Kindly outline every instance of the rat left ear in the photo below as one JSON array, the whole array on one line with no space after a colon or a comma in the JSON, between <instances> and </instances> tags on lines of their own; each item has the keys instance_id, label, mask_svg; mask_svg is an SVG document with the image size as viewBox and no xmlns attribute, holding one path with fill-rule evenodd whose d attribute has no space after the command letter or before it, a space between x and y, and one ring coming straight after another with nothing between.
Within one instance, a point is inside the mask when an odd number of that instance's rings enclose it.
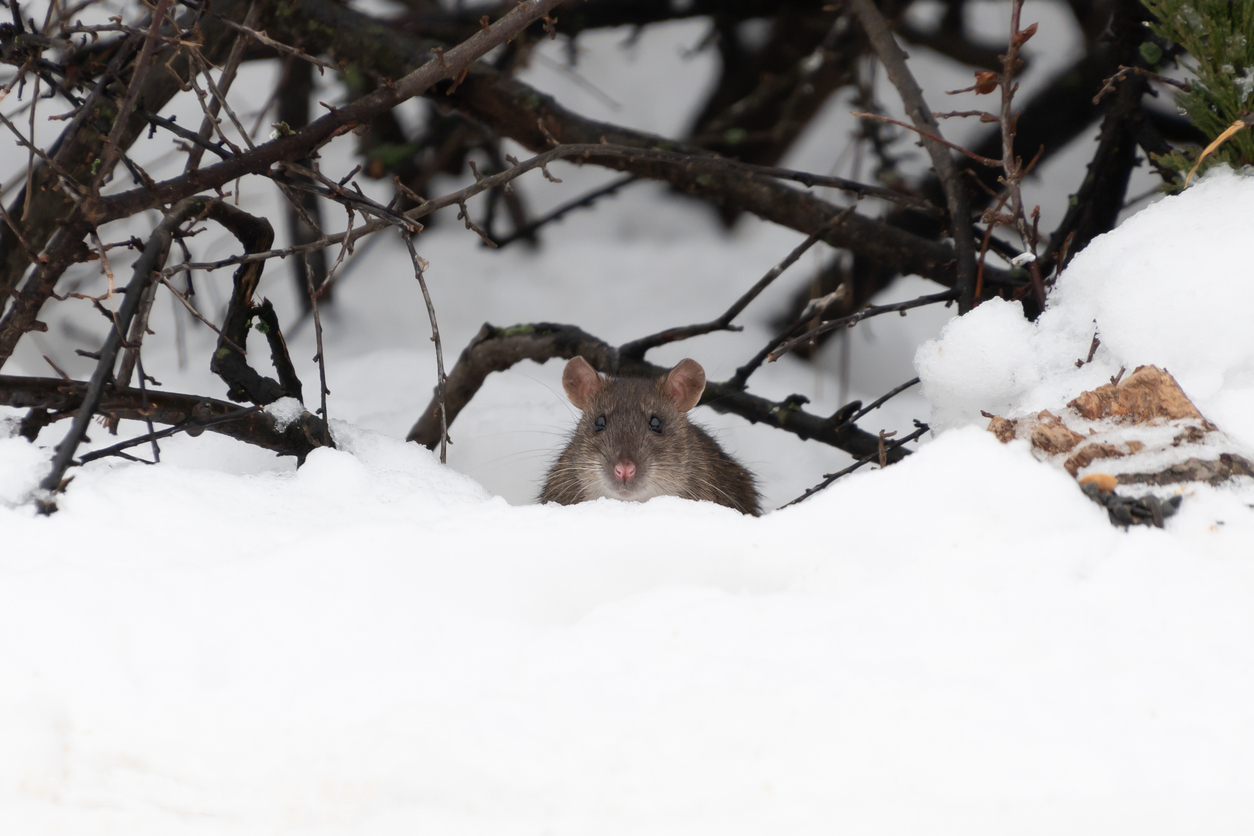
<instances>
[{"instance_id":1,"label":"rat left ear","mask_svg":"<svg viewBox=\"0 0 1254 836\"><path fill-rule=\"evenodd\" d=\"M704 390L706 381L704 370L699 363L691 359L684 359L670 371L662 381L660 387L664 395L672 401L680 412L687 412L697 405Z\"/></svg>"},{"instance_id":2,"label":"rat left ear","mask_svg":"<svg viewBox=\"0 0 1254 836\"><path fill-rule=\"evenodd\" d=\"M573 405L585 412L592 401L605 385L605 380L582 356L576 356L569 361L563 371L563 387Z\"/></svg>"}]
</instances>

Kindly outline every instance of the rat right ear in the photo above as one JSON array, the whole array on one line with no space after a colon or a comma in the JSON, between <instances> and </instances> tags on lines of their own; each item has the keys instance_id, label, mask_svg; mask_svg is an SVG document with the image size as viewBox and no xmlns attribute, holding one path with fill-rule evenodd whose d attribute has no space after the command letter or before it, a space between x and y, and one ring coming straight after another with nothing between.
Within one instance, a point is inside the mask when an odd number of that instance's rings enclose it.
<instances>
[{"instance_id":1,"label":"rat right ear","mask_svg":"<svg viewBox=\"0 0 1254 836\"><path fill-rule=\"evenodd\" d=\"M584 412L587 407L604 386L605 380L583 357L576 356L567 363L563 372L562 380L564 389L572 404Z\"/></svg>"},{"instance_id":2,"label":"rat right ear","mask_svg":"<svg viewBox=\"0 0 1254 836\"><path fill-rule=\"evenodd\" d=\"M661 381L661 390L675 405L680 412L687 412L697 405L704 390L706 381L704 370L696 361L689 358L682 361L671 370Z\"/></svg>"}]
</instances>

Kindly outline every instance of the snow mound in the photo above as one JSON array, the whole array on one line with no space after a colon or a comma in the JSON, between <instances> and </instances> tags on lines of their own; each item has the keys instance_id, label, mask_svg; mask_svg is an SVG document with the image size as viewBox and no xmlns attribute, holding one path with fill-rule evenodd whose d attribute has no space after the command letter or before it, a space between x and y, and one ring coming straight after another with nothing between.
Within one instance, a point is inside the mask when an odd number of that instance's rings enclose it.
<instances>
[{"instance_id":1,"label":"snow mound","mask_svg":"<svg viewBox=\"0 0 1254 836\"><path fill-rule=\"evenodd\" d=\"M49 465L54 451L48 448L37 447L22 437L15 436L10 438L0 437L0 506L16 507L28 501L32 493L37 487Z\"/></svg>"},{"instance_id":2,"label":"snow mound","mask_svg":"<svg viewBox=\"0 0 1254 836\"><path fill-rule=\"evenodd\" d=\"M1249 254L1249 209L1254 206L1254 175L1213 168L1201 181L1180 195L1164 198L1089 244L1065 270L1050 295L1047 308L1035 324L1025 321L1020 304L994 300L947 324L940 337L919 347L916 366L938 430L982 422L981 410L1014 418L1063 405L1081 392L1106 383L1123 368L1154 364L1170 372L1204 415L1247 446L1254 446L1254 329L1249 322L1254 306L1254 261ZM1076 365L1088 356L1095 333L1101 341L1091 363Z\"/></svg>"}]
</instances>

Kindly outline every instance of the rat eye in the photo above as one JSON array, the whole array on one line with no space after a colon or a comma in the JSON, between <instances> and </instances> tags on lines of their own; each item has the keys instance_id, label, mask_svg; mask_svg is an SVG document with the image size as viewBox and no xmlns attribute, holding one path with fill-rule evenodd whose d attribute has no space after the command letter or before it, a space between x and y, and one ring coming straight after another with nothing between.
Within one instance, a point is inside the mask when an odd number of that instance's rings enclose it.
<instances>
[{"instance_id":1,"label":"rat eye","mask_svg":"<svg viewBox=\"0 0 1254 836\"><path fill-rule=\"evenodd\" d=\"M594 422L594 428L596 432L601 432L605 430L606 426L606 419L604 415L603 415L596 418Z\"/></svg>"},{"instance_id":2,"label":"rat eye","mask_svg":"<svg viewBox=\"0 0 1254 836\"><path fill-rule=\"evenodd\" d=\"M656 416L651 416L649 423L649 427L652 432L660 434L662 431L662 421Z\"/></svg>"}]
</instances>

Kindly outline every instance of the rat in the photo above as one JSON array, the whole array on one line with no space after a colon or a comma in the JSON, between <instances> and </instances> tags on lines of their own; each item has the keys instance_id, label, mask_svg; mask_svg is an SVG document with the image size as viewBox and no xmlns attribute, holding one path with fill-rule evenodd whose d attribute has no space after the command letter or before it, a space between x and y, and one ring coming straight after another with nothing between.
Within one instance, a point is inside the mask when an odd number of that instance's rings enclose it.
<instances>
[{"instance_id":1,"label":"rat","mask_svg":"<svg viewBox=\"0 0 1254 836\"><path fill-rule=\"evenodd\" d=\"M686 358L659 379L615 378L598 373L584 358L576 356L567 363L563 373L563 386L572 404L583 412L570 441L549 472L539 500L567 505L604 497L641 502L662 495L710 501L756 517L760 512L759 497L752 474L727 454L705 430L689 421L686 413L698 404L705 387L705 372L697 361Z\"/></svg>"}]
</instances>

